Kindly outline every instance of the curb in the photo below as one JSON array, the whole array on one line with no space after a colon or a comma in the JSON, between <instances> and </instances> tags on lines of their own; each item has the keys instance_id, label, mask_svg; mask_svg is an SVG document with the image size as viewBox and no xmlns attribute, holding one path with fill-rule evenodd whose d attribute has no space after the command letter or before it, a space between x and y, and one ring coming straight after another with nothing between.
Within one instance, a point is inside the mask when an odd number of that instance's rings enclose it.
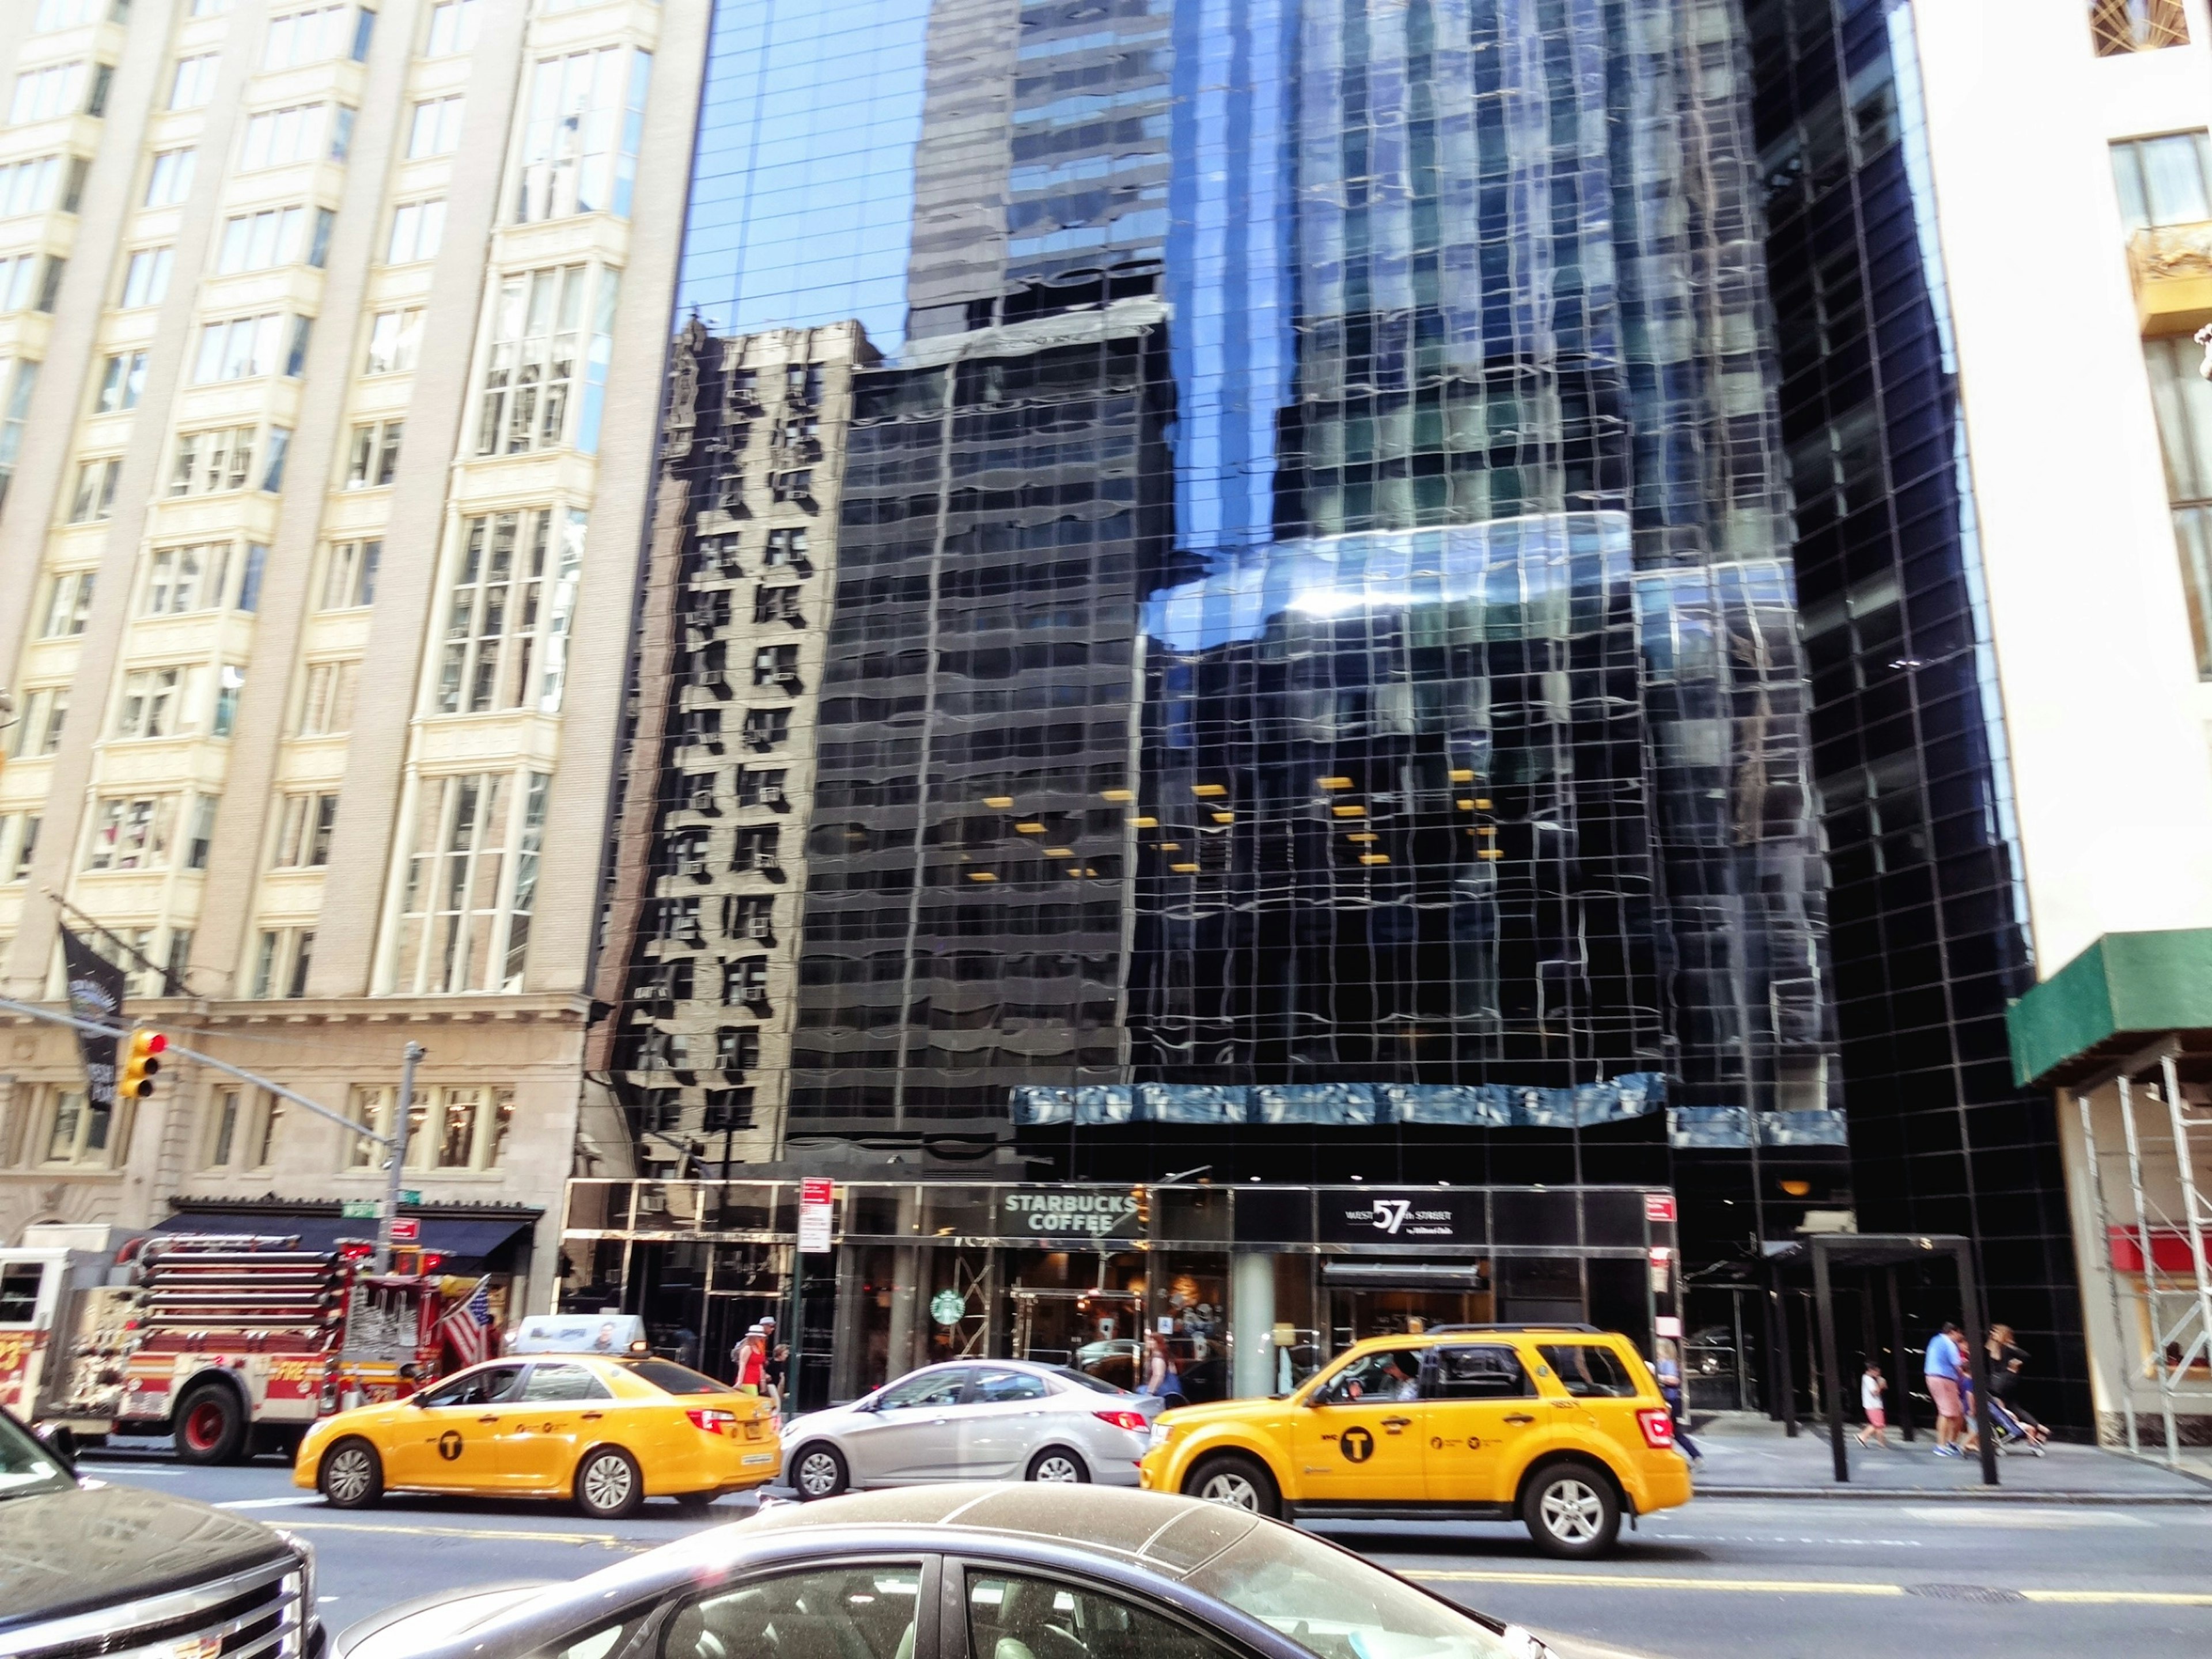
<instances>
[{"instance_id":1,"label":"curb","mask_svg":"<svg viewBox=\"0 0 2212 1659\"><path fill-rule=\"evenodd\" d=\"M2068 1505L2128 1506L2212 1505L2212 1491L2198 1493L2044 1492L2001 1486L1930 1490L1858 1486L1803 1487L1778 1486L1696 1486L1692 1498L1750 1499L1803 1499L1980 1503L1993 1501Z\"/></svg>"}]
</instances>

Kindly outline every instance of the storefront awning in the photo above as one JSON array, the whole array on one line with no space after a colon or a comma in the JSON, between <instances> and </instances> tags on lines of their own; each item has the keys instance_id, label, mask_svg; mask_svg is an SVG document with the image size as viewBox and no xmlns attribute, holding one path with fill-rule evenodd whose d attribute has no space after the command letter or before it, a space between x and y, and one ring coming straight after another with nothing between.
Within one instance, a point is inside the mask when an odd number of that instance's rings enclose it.
<instances>
[{"instance_id":1,"label":"storefront awning","mask_svg":"<svg viewBox=\"0 0 2212 1659\"><path fill-rule=\"evenodd\" d=\"M298 1237L301 1249L319 1251L333 1249L343 1241L374 1239L376 1221L325 1214L273 1214L264 1212L191 1211L173 1215L153 1229L159 1233L200 1233ZM519 1233L529 1233L535 1223L527 1218L418 1216L421 1245L458 1260L483 1260L496 1253Z\"/></svg>"},{"instance_id":2,"label":"storefront awning","mask_svg":"<svg viewBox=\"0 0 2212 1659\"><path fill-rule=\"evenodd\" d=\"M2179 1039L2180 1053L2201 1057L2212 1051L2212 929L2173 930L2106 934L2010 1006L2007 1017L2015 1084L2050 1088L2064 1087L2090 1079L2170 1034Z\"/></svg>"}]
</instances>

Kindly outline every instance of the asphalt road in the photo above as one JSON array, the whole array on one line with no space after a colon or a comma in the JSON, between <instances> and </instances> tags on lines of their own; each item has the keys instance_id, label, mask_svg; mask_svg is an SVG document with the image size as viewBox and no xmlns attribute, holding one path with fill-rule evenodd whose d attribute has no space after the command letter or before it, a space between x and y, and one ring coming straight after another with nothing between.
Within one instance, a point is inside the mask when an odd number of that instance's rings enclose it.
<instances>
[{"instance_id":1,"label":"asphalt road","mask_svg":"<svg viewBox=\"0 0 2212 1659\"><path fill-rule=\"evenodd\" d=\"M1706 1499L1624 1533L1621 1551L1605 1563L1569 1565L1538 1557L1517 1528L1331 1526L1328 1534L1459 1601L1571 1642L1675 1659L1866 1659L1874 1653L1942 1654L1945 1659L2021 1659L2021 1655L2212 1654L2212 1507ZM375 1511L337 1512L290 1486L289 1472L272 1462L232 1468L190 1468L157 1453L112 1449L85 1454L83 1474L196 1497L300 1532L319 1547L323 1618L334 1632L392 1604L438 1590L521 1580L568 1579L751 1510L750 1500L726 1499L702 1522L655 1501L627 1522L599 1524L542 1502L393 1498Z\"/></svg>"}]
</instances>

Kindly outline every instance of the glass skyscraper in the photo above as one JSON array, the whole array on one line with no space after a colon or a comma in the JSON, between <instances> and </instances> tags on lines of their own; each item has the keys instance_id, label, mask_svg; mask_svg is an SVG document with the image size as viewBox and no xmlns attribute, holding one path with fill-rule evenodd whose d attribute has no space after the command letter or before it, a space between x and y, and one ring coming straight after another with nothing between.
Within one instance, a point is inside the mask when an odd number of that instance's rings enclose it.
<instances>
[{"instance_id":1,"label":"glass skyscraper","mask_svg":"<svg viewBox=\"0 0 2212 1659\"><path fill-rule=\"evenodd\" d=\"M891 0L797 6L722 0L715 13L675 325L680 333L654 561L694 633L682 657L642 615L623 841L658 860L610 866L613 1076L649 1162L728 1174L739 1075L752 1162L895 1156L1125 1183L1202 1164L1218 1179L1665 1182L1680 1192L1685 1260L1711 1262L1851 1202L1844 1113L1883 1126L1862 1154L1917 1193L1918 1103L1972 1117L2023 958L2008 896L2001 738L1978 699L1971 528L1909 161L1910 109L1880 5L1795 0ZM808 551L792 599L699 599L747 574L784 583L793 534ZM688 1003L713 1003L719 1078L679 1042ZM749 363L781 374L828 364L819 387L758 393ZM699 512L713 454L752 481ZM1921 1006L1967 974L1972 1007ZM1868 323L1868 287L1905 307Z\"/></svg>"}]
</instances>

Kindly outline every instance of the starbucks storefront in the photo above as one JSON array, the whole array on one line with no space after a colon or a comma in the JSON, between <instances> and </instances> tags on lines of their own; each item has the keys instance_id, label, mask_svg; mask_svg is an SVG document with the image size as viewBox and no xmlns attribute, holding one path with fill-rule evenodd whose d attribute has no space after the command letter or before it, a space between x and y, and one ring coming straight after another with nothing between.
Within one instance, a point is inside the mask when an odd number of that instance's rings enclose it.
<instances>
[{"instance_id":1,"label":"starbucks storefront","mask_svg":"<svg viewBox=\"0 0 2212 1659\"><path fill-rule=\"evenodd\" d=\"M751 1322L773 1315L784 1342L796 1331L793 1389L801 1409L853 1398L918 1365L957 1358L1006 1358L1074 1366L1116 1382L1133 1382L1146 1332L1165 1335L1190 1400L1282 1392L1352 1341L1452 1323L1587 1322L1627 1334L1643 1351L1679 1330L1674 1199L1665 1189L1626 1187L1114 1186L858 1181L836 1184L828 1249L799 1254L800 1183L574 1179L568 1184L558 1309L640 1313L656 1350L726 1378L730 1348Z\"/></svg>"}]
</instances>

